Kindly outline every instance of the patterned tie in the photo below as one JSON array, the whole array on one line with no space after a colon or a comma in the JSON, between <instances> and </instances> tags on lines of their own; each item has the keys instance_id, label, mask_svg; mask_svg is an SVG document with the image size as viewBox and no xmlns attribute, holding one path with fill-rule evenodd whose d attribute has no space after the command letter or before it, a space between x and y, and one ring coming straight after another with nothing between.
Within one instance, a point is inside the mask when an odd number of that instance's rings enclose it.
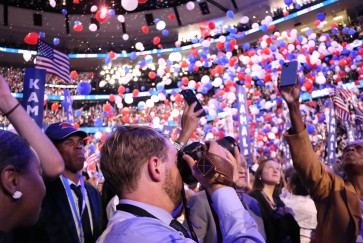
<instances>
[{"instance_id":1,"label":"patterned tie","mask_svg":"<svg viewBox=\"0 0 363 243\"><path fill-rule=\"evenodd\" d=\"M86 203L82 216L82 226L84 238L84 242L87 243L92 243L94 242L92 232L90 221L90 218L88 212L87 204ZM70 186L71 188L75 193L78 199L78 203L79 211L80 213L82 210L82 203L83 199L81 190L81 186L76 186L75 184L71 184Z\"/></svg>"},{"instance_id":2,"label":"patterned tie","mask_svg":"<svg viewBox=\"0 0 363 243\"><path fill-rule=\"evenodd\" d=\"M180 232L184 235L185 238L191 238L188 232L178 220L174 219L173 219L169 225L171 227Z\"/></svg>"}]
</instances>

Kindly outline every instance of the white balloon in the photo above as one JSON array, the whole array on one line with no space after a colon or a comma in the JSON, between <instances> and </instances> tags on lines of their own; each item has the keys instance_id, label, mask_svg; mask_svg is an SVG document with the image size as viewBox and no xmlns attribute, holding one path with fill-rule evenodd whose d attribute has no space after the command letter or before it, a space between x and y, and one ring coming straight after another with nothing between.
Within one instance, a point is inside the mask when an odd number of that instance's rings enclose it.
<instances>
[{"instance_id":1,"label":"white balloon","mask_svg":"<svg viewBox=\"0 0 363 243\"><path fill-rule=\"evenodd\" d=\"M98 140L102 137L102 133L98 131L94 134L95 139Z\"/></svg>"},{"instance_id":2,"label":"white balloon","mask_svg":"<svg viewBox=\"0 0 363 243\"><path fill-rule=\"evenodd\" d=\"M188 9L189 11L194 9L195 7L195 6L194 2L190 1L186 4L187 11Z\"/></svg>"},{"instance_id":3,"label":"white balloon","mask_svg":"<svg viewBox=\"0 0 363 243\"><path fill-rule=\"evenodd\" d=\"M51 7L53 7L53 9L56 5L56 1L54 0L50 0L50 2L49 2Z\"/></svg>"},{"instance_id":4,"label":"white balloon","mask_svg":"<svg viewBox=\"0 0 363 243\"><path fill-rule=\"evenodd\" d=\"M129 39L129 35L127 34L123 34L122 38L124 39L122 40L126 40L125 41Z\"/></svg>"},{"instance_id":5,"label":"white balloon","mask_svg":"<svg viewBox=\"0 0 363 243\"><path fill-rule=\"evenodd\" d=\"M138 5L138 0L121 0L121 4L123 8L127 11L132 11L136 9Z\"/></svg>"},{"instance_id":6,"label":"white balloon","mask_svg":"<svg viewBox=\"0 0 363 243\"><path fill-rule=\"evenodd\" d=\"M89 25L89 30L93 32L97 30L97 25L93 23Z\"/></svg>"},{"instance_id":7,"label":"white balloon","mask_svg":"<svg viewBox=\"0 0 363 243\"><path fill-rule=\"evenodd\" d=\"M220 36L218 41L222 43L224 43L226 41L226 37L223 35Z\"/></svg>"},{"instance_id":8,"label":"white balloon","mask_svg":"<svg viewBox=\"0 0 363 243\"><path fill-rule=\"evenodd\" d=\"M249 22L249 17L245 16L243 16L240 21L241 24L245 24Z\"/></svg>"},{"instance_id":9,"label":"white balloon","mask_svg":"<svg viewBox=\"0 0 363 243\"><path fill-rule=\"evenodd\" d=\"M156 29L158 30L162 30L165 29L166 25L167 24L163 21L159 21L156 25Z\"/></svg>"},{"instance_id":10,"label":"white balloon","mask_svg":"<svg viewBox=\"0 0 363 243\"><path fill-rule=\"evenodd\" d=\"M154 106L154 102L150 99L149 98L146 102L146 106L150 108L152 108Z\"/></svg>"},{"instance_id":11,"label":"white balloon","mask_svg":"<svg viewBox=\"0 0 363 243\"><path fill-rule=\"evenodd\" d=\"M252 29L258 29L259 28L259 24L257 23L253 23L252 25Z\"/></svg>"},{"instance_id":12,"label":"white balloon","mask_svg":"<svg viewBox=\"0 0 363 243\"><path fill-rule=\"evenodd\" d=\"M125 17L122 15L118 15L117 20L118 18L118 21L122 23L125 22Z\"/></svg>"},{"instance_id":13,"label":"white balloon","mask_svg":"<svg viewBox=\"0 0 363 243\"><path fill-rule=\"evenodd\" d=\"M103 81L100 81L99 86L101 88L105 86L107 82L105 80L101 80Z\"/></svg>"},{"instance_id":14,"label":"white balloon","mask_svg":"<svg viewBox=\"0 0 363 243\"><path fill-rule=\"evenodd\" d=\"M30 51L26 51L23 53L23 57L26 62L27 62L31 59L31 55L32 56Z\"/></svg>"},{"instance_id":15,"label":"white balloon","mask_svg":"<svg viewBox=\"0 0 363 243\"><path fill-rule=\"evenodd\" d=\"M173 109L171 113L171 116L174 117L178 117L179 115L180 114L178 109Z\"/></svg>"},{"instance_id":16,"label":"white balloon","mask_svg":"<svg viewBox=\"0 0 363 243\"><path fill-rule=\"evenodd\" d=\"M133 97L131 95L127 95L127 97L126 95L124 99L125 103L130 104L134 103L133 102Z\"/></svg>"},{"instance_id":17,"label":"white balloon","mask_svg":"<svg viewBox=\"0 0 363 243\"><path fill-rule=\"evenodd\" d=\"M203 84L208 83L209 83L210 79L211 78L207 75L203 75L205 76L202 76L201 81L201 83L205 83Z\"/></svg>"},{"instance_id":18,"label":"white balloon","mask_svg":"<svg viewBox=\"0 0 363 243\"><path fill-rule=\"evenodd\" d=\"M90 10L92 12L96 12L98 9L99 8L95 5L93 5Z\"/></svg>"}]
</instances>

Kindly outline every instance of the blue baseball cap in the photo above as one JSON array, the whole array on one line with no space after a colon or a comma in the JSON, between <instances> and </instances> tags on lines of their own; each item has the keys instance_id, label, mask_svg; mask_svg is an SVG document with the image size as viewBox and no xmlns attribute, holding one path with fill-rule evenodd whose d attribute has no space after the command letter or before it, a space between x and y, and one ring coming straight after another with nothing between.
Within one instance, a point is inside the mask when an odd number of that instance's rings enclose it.
<instances>
[{"instance_id":1,"label":"blue baseball cap","mask_svg":"<svg viewBox=\"0 0 363 243\"><path fill-rule=\"evenodd\" d=\"M72 135L78 135L83 139L87 137L88 136L86 132L79 130L76 129L72 124L64 122L59 122L49 125L48 127L45 131L45 133L48 137L49 139L59 141L64 139Z\"/></svg>"}]
</instances>

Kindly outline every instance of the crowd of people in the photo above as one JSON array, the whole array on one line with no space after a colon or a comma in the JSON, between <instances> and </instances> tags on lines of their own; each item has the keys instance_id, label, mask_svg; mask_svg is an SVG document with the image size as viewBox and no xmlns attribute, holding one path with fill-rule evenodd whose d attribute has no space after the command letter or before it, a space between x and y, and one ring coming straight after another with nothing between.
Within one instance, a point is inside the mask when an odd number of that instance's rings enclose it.
<instances>
[{"instance_id":1,"label":"crowd of people","mask_svg":"<svg viewBox=\"0 0 363 243\"><path fill-rule=\"evenodd\" d=\"M134 95L132 102L126 102L125 88L122 84L118 90L119 100L112 93L107 101L73 101L74 124L68 123L61 103L46 99L44 106L44 134L10 93L23 93L23 69L9 67L1 69L0 78L0 123L4 130L0 130L0 231L0 242L142 242L146 240L152 242L222 242L363 242L363 187L362 183L363 161L362 124L363 91L359 90L363 76L363 45L354 36L361 31L361 23L355 23L355 28L334 26L336 34L325 33L298 35L296 30L262 37L255 48L245 44L233 53L229 52L231 41L217 43L216 47L221 50L208 67L198 82L181 77L177 86L181 89L189 88L194 89L208 116L200 117L202 110L194 111L196 104L186 104L182 96L174 90L167 94L165 90L166 80L161 77L146 99ZM340 117L337 123L337 137L333 152L337 159L328 165L328 146L330 105L340 92L348 92L349 96L343 97L351 118L347 122ZM247 103L251 154L247 159L236 141L240 139L237 85L243 85L247 92ZM300 63L298 75L296 85L279 87L278 77L282 63L297 59ZM45 95L63 95L59 80L48 76ZM206 54L192 49L183 69L196 69L196 56ZM97 74L80 72L74 76L74 84L84 81L91 83ZM300 96L329 88L329 93L302 101ZM88 134L82 130L89 127L110 128L106 131ZM158 74L168 69L159 58ZM348 139L349 124L355 129L354 139ZM234 142L220 143L227 135L235 138ZM77 86L70 89L72 95L77 94ZM347 84L350 88L344 90L342 84ZM184 180L191 177L193 183Z\"/></svg>"}]
</instances>

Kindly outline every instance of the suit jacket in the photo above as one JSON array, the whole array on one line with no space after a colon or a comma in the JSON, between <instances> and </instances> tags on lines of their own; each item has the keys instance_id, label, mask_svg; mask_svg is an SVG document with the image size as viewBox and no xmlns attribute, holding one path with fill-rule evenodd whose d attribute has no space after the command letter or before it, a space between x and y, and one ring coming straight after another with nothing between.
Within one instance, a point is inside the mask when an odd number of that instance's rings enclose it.
<instances>
[{"instance_id":1,"label":"suit jacket","mask_svg":"<svg viewBox=\"0 0 363 243\"><path fill-rule=\"evenodd\" d=\"M215 242L217 233L216 228L215 222L209 204L205 191L201 191L191 196L188 202L188 206L190 207L191 221L197 223L195 224L201 228L194 227L194 230L199 239L206 243L211 243ZM258 230L264 239L266 239L263 221L262 222L261 213L257 201L248 195L244 193L239 198L244 201L244 204L249 212L251 216L255 221L258 227ZM183 223L184 226L189 229L186 220Z\"/></svg>"},{"instance_id":2,"label":"suit jacket","mask_svg":"<svg viewBox=\"0 0 363 243\"><path fill-rule=\"evenodd\" d=\"M350 243L356 242L356 238L359 233L362 215L359 199L352 184L344 181L341 177L328 173L324 169L313 150L308 136L307 129L297 134L289 135L287 131L284 135L289 144L294 166L300 178L308 190L317 207L317 226L315 235L311 242Z\"/></svg>"},{"instance_id":3,"label":"suit jacket","mask_svg":"<svg viewBox=\"0 0 363 243\"><path fill-rule=\"evenodd\" d=\"M46 194L42 204L42 210L38 221L35 226L19 230L14 233L14 242L19 242L50 243L79 243L79 239L76 228L77 226L74 220L65 189L60 178L56 179L56 180L46 184ZM90 204L92 215L94 241L96 241L102 232L102 219L101 198L99 192L89 184L85 182L85 188L86 188Z\"/></svg>"}]
</instances>

